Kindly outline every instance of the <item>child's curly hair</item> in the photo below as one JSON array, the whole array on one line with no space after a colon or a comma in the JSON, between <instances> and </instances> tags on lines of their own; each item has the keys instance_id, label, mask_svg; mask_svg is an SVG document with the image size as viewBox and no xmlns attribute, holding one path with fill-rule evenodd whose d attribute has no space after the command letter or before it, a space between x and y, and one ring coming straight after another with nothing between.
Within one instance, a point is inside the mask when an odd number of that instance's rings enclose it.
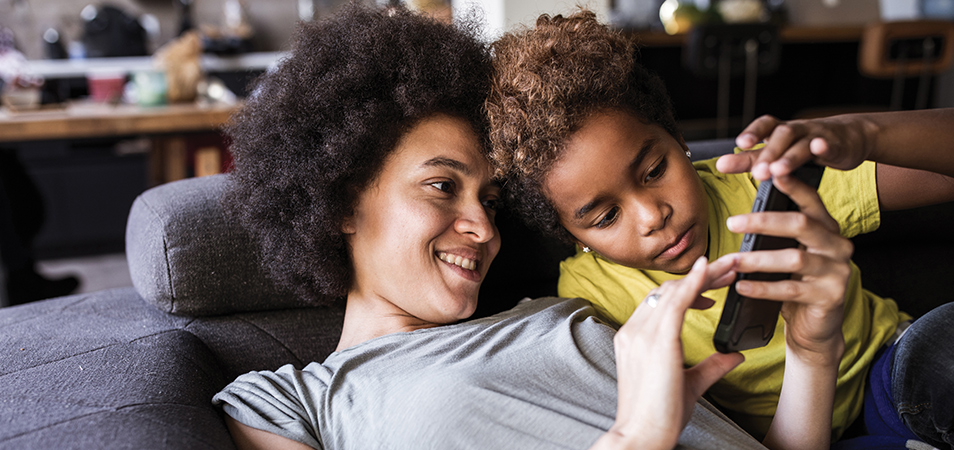
<instances>
[{"instance_id":1,"label":"child's curly hair","mask_svg":"<svg viewBox=\"0 0 954 450\"><path fill-rule=\"evenodd\" d=\"M673 108L662 81L636 62L637 48L631 40L599 23L594 13L584 10L567 17L540 15L533 29L524 29L506 34L491 46L494 57L494 76L486 106L489 118L493 160L499 173L506 177L507 203L525 222L545 233L572 244L572 237L560 223L557 213L545 195L543 181L553 165L560 157L570 136L594 113L615 109L632 113L642 121L660 125L673 136L678 136Z\"/></svg>"},{"instance_id":2,"label":"child's curly hair","mask_svg":"<svg viewBox=\"0 0 954 450\"><path fill-rule=\"evenodd\" d=\"M491 69L488 49L478 41L476 24L449 25L400 8L377 9L352 5L328 21L301 23L290 55L275 70L260 77L248 101L226 129L232 140L234 188L226 198L227 206L262 246L266 268L274 279L316 305L326 305L347 294L353 278L353 265L340 225L353 211L357 197L373 180L402 135L422 119L441 112L468 120L480 137L486 134L486 119L482 109L489 87Z\"/></svg>"}]
</instances>

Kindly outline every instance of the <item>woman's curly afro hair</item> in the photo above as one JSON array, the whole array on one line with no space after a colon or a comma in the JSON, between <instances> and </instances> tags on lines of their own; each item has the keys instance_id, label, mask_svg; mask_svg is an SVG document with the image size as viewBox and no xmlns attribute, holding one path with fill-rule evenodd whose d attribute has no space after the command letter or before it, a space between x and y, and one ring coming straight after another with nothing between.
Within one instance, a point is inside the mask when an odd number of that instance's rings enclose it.
<instances>
[{"instance_id":1,"label":"woman's curly afro hair","mask_svg":"<svg viewBox=\"0 0 954 450\"><path fill-rule=\"evenodd\" d=\"M538 19L535 27L506 34L493 44L494 75L487 103L493 159L498 171L506 178L507 203L525 222L545 233L572 244L572 237L560 223L557 213L545 195L543 182L551 167L560 157L570 136L594 113L613 109L630 112L644 122L658 124L674 136L678 136L672 105L661 80L636 62L637 48L631 40L599 23L594 13L584 10L567 17L542 15Z\"/></svg>"},{"instance_id":2,"label":"woman's curly afro hair","mask_svg":"<svg viewBox=\"0 0 954 450\"><path fill-rule=\"evenodd\" d=\"M301 23L290 55L273 71L260 77L246 104L226 128L232 140L234 187L226 198L227 206L261 245L265 267L277 282L293 289L301 297L317 305L329 304L347 294L354 273L346 241L339 227L352 212L357 196L371 183L401 136L420 120L437 113L451 114L471 122L480 136L486 133L486 119L482 109L489 87L491 70L488 49L477 40L476 25L451 25L399 8L380 9L351 5L328 21Z\"/></svg>"}]
</instances>

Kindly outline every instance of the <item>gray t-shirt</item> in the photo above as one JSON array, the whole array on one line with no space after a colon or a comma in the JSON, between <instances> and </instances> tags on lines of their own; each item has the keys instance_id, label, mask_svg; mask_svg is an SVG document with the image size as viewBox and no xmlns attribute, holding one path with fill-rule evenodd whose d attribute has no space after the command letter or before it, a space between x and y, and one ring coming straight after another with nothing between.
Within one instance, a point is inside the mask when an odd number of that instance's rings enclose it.
<instances>
[{"instance_id":1,"label":"gray t-shirt","mask_svg":"<svg viewBox=\"0 0 954 450\"><path fill-rule=\"evenodd\" d=\"M617 388L613 341L616 330L599 318L586 300L546 298L526 302L507 312L463 323L382 336L330 355L322 364L312 363L300 371L288 364L275 372L263 371L241 375L212 400L239 422L318 448L331 449L586 449L614 423ZM687 448L747 449L763 447L708 404L699 403L679 442Z\"/></svg>"}]
</instances>

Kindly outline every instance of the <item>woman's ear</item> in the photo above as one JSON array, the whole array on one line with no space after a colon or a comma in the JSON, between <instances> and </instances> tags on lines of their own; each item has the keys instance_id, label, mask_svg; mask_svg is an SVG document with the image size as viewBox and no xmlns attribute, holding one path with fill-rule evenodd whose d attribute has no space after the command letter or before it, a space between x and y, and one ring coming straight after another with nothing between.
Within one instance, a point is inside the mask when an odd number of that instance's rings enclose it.
<instances>
[{"instance_id":1,"label":"woman's ear","mask_svg":"<svg viewBox=\"0 0 954 450\"><path fill-rule=\"evenodd\" d=\"M353 214L352 214L345 217L342 221L340 228L341 232L346 235L351 235L355 234L356 230L354 216Z\"/></svg>"}]
</instances>

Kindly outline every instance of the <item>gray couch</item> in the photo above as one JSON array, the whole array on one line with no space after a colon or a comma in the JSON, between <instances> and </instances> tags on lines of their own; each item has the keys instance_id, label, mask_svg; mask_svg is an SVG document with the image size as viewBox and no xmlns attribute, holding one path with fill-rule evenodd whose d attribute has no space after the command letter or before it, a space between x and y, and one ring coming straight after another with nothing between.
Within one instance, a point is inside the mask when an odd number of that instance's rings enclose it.
<instances>
[{"instance_id":1,"label":"gray couch","mask_svg":"<svg viewBox=\"0 0 954 450\"><path fill-rule=\"evenodd\" d=\"M335 348L343 314L341 307L309 308L273 286L258 268L258 256L242 230L223 216L217 200L230 180L225 175L167 184L143 193L133 205L127 226L127 254L134 287L59 298L0 310L0 448L234 448L218 411L210 405L211 396L240 373L291 363L299 365L322 359Z\"/></svg>"},{"instance_id":2,"label":"gray couch","mask_svg":"<svg viewBox=\"0 0 954 450\"><path fill-rule=\"evenodd\" d=\"M322 360L335 348L343 315L343 306L312 308L273 285L259 268L260 256L244 231L224 215L218 200L230 181L226 174L166 184L143 193L132 206L127 227L127 257L135 287L53 299L0 310L0 449L61 448L234 448L219 411L210 404L211 396L238 375L252 370L272 369L288 363L301 367L309 362ZM528 231L504 214L497 218L505 244L482 289L479 316L509 308L522 296L554 295L558 261L571 250ZM954 284L952 261L944 257L953 246L946 234L927 238L896 230L886 222L891 235L870 237L873 254L880 248L899 248L890 261L876 260L866 269L864 260L857 263L877 277L914 276L926 283L920 289L915 306L918 311L947 300ZM692 144L695 159L730 151L729 142ZM940 221L946 229L951 225L950 205L928 215L926 222ZM904 269L918 270L927 264L932 269L924 274L908 274ZM908 215L891 220L908 221ZM890 279L878 280L890 287Z\"/></svg>"}]
</instances>

